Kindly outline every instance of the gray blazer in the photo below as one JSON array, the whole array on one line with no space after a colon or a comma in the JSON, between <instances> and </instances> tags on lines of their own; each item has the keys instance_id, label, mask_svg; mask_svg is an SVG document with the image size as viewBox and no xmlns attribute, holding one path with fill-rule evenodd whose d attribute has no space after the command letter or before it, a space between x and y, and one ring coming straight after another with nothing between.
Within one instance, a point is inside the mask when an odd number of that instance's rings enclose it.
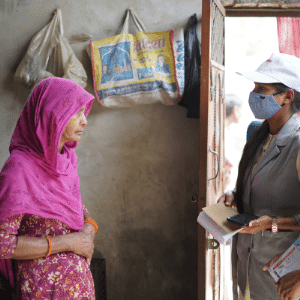
<instances>
[{"instance_id":1,"label":"gray blazer","mask_svg":"<svg viewBox=\"0 0 300 300\"><path fill-rule=\"evenodd\" d=\"M248 180L245 184L243 202L245 212L251 213L260 216L264 215L282 217L290 217L300 213L300 184L296 167L296 161L300 145L300 120L297 114L294 114L286 123L277 135L258 163L254 170L250 175ZM238 285L244 295L248 277L250 288L251 300L272 300L281 299L277 293L277 288L273 286L274 281L268 271L262 271L263 266L277 254L286 250L300 235L300 231L281 231L276 234L272 234L268 229L253 235L247 234L238 234L236 247L237 259ZM257 154L261 151L262 144Z\"/></svg>"}]
</instances>

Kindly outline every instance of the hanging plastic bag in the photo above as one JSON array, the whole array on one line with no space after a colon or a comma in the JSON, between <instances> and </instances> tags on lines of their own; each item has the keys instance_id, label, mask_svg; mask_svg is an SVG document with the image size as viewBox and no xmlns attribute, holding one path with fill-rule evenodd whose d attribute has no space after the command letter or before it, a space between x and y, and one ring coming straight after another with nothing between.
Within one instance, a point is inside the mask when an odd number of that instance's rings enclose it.
<instances>
[{"instance_id":1,"label":"hanging plastic bag","mask_svg":"<svg viewBox=\"0 0 300 300\"><path fill-rule=\"evenodd\" d=\"M24 84L27 88L31 88L36 85L39 81L49 77L61 77L72 80L84 88L86 87L87 81L87 75L81 63L75 55L67 39L63 35L63 27L61 10L57 9L51 22L41 29L32 39L26 54L19 65L14 76L14 80L18 81Z\"/></svg>"},{"instance_id":2,"label":"hanging plastic bag","mask_svg":"<svg viewBox=\"0 0 300 300\"><path fill-rule=\"evenodd\" d=\"M160 32L146 32L145 27L137 16L132 8L127 11L127 14L120 35L96 41L91 41L90 45L95 93L99 102L105 106L112 107L128 107L139 104L148 104L158 102L168 105L173 105L179 103L184 87L184 36L183 29L171 30ZM133 35L128 33L129 21L130 15L139 32Z\"/></svg>"}]
</instances>

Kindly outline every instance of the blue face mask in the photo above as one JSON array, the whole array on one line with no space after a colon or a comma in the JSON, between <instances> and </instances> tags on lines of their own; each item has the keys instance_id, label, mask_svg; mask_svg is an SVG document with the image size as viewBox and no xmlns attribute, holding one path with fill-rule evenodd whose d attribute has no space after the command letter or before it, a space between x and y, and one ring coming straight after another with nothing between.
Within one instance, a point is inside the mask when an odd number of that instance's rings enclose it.
<instances>
[{"instance_id":1,"label":"blue face mask","mask_svg":"<svg viewBox=\"0 0 300 300\"><path fill-rule=\"evenodd\" d=\"M276 101L273 96L281 93L283 92L278 92L274 94L267 95L251 92L249 96L249 100L248 101L251 109L256 119L268 119L275 115L281 108L282 106L279 105Z\"/></svg>"}]
</instances>

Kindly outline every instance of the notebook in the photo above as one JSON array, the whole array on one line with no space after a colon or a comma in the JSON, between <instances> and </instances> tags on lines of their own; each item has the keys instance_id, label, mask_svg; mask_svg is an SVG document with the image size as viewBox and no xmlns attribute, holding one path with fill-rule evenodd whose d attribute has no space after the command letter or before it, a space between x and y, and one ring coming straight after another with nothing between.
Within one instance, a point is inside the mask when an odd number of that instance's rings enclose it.
<instances>
[{"instance_id":1,"label":"notebook","mask_svg":"<svg viewBox=\"0 0 300 300\"><path fill-rule=\"evenodd\" d=\"M228 221L227 218L238 214L238 212L231 207L225 206L225 203L216 203L218 204L211 205L203 208L203 210L199 215L197 219L198 223L203 227L210 233L212 234L214 238L222 244L230 244L233 236L237 233L243 229L242 227L233 223Z\"/></svg>"}]
</instances>

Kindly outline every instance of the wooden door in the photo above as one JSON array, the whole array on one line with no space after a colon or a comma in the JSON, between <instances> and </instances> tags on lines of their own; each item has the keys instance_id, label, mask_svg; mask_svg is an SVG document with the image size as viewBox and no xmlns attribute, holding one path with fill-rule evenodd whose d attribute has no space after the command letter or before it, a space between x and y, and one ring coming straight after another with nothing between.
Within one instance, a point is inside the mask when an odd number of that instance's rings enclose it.
<instances>
[{"instance_id":1,"label":"wooden door","mask_svg":"<svg viewBox=\"0 0 300 300\"><path fill-rule=\"evenodd\" d=\"M225 107L224 75L225 51L225 9L218 0L203 0L202 5L202 30L201 53L201 81L200 104L200 155L199 186L199 213L206 206L214 204L223 192L223 179L224 151L224 129ZM219 300L223 299L223 290L221 286L221 281L220 248L216 249L208 249L209 242L213 237L206 232L199 225L198 238L199 251L198 268L198 299L215 300Z\"/></svg>"}]
</instances>

